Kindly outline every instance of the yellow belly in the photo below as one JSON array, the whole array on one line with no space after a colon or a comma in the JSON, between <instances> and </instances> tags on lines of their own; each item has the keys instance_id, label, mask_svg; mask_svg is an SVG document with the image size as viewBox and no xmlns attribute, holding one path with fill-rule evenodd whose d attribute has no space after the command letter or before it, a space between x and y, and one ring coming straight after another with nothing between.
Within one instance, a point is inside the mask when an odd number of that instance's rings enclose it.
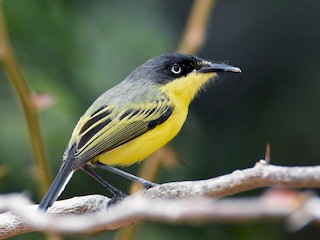
<instances>
[{"instance_id":1,"label":"yellow belly","mask_svg":"<svg viewBox=\"0 0 320 240\"><path fill-rule=\"evenodd\" d=\"M157 150L171 140L180 130L187 117L189 104L201 87L202 87L212 78L217 75L216 73L200 74L196 72L192 72L187 77L172 81L163 86L160 90L167 94L175 107L173 112L169 119L162 124L133 140L110 151L96 157L93 160L109 165L129 165L142 160Z\"/></svg>"},{"instance_id":2,"label":"yellow belly","mask_svg":"<svg viewBox=\"0 0 320 240\"><path fill-rule=\"evenodd\" d=\"M178 104L175 108L172 114L167 121L142 135L133 140L110 151L100 155L94 158L93 161L98 161L107 165L118 165L127 166L142 160L163 146L167 143L174 137L175 137L182 127L186 119L188 111L188 107L183 107Z\"/></svg>"}]
</instances>

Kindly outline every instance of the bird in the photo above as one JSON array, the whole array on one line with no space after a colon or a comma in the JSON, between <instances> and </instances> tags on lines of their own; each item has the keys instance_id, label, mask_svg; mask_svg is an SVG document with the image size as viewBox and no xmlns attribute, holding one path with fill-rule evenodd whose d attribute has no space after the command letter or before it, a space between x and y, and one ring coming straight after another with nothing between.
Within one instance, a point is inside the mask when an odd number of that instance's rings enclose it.
<instances>
[{"instance_id":1,"label":"bird","mask_svg":"<svg viewBox=\"0 0 320 240\"><path fill-rule=\"evenodd\" d=\"M217 77L219 72L230 72L237 73L241 72L240 68L223 63L212 62L193 55L174 52L157 56L147 61L136 69L117 85L108 90L95 100L76 124L63 156L62 164L54 180L38 206L38 210L45 211L52 206L64 189L76 170L82 170L107 188L113 195L109 203L114 203L126 196L123 192L115 187L95 172L95 168L101 168L142 184L147 188L155 186L156 184L143 179L119 169L118 166L128 166L141 161L174 138L182 127L187 117L189 105L198 93Z\"/></svg>"}]
</instances>

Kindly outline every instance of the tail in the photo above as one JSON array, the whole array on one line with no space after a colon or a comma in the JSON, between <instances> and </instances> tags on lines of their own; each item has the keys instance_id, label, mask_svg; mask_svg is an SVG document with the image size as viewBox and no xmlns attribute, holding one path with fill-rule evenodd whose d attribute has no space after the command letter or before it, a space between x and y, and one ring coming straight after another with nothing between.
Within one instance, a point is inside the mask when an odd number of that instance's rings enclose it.
<instances>
[{"instance_id":1,"label":"tail","mask_svg":"<svg viewBox=\"0 0 320 240\"><path fill-rule=\"evenodd\" d=\"M58 173L50 187L41 201L38 207L39 210L45 211L50 207L51 207L56 200L63 191L65 187L71 178L73 174L74 170L72 168L73 160L68 157L69 158L65 160Z\"/></svg>"}]
</instances>

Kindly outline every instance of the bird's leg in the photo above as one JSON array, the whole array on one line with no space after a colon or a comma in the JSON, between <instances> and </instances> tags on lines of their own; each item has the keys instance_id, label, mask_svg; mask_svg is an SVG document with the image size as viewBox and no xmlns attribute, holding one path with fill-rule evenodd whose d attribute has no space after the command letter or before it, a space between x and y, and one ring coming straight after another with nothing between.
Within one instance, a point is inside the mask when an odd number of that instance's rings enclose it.
<instances>
[{"instance_id":1,"label":"bird's leg","mask_svg":"<svg viewBox=\"0 0 320 240\"><path fill-rule=\"evenodd\" d=\"M114 204L120 200L124 199L127 195L125 194L121 191L113 186L105 180L95 172L87 165L84 165L81 169L86 173L95 179L105 187L114 195L107 205L110 206Z\"/></svg>"},{"instance_id":2,"label":"bird's leg","mask_svg":"<svg viewBox=\"0 0 320 240\"><path fill-rule=\"evenodd\" d=\"M115 174L121 176L130 180L135 181L140 183L147 189L159 185L155 183L154 183L138 177L134 175L121 170L111 166L103 164L99 162L95 162L94 164L93 162L93 166L106 170Z\"/></svg>"}]
</instances>

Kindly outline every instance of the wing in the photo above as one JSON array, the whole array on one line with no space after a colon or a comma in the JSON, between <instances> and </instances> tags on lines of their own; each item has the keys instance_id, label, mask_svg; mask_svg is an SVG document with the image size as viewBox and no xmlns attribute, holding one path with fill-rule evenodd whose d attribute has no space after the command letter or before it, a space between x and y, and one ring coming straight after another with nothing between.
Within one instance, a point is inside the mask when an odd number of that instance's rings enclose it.
<instances>
[{"instance_id":1,"label":"wing","mask_svg":"<svg viewBox=\"0 0 320 240\"><path fill-rule=\"evenodd\" d=\"M113 105L103 106L93 113L81 120L81 126L77 126L78 132L75 142L76 142L76 147L74 167L79 167L81 166L91 159L105 152L109 151L138 137L150 130L163 123L170 117L174 109L174 108L167 97L163 97L159 99L149 101L142 104L137 104L123 110L119 110Z\"/></svg>"}]
</instances>

